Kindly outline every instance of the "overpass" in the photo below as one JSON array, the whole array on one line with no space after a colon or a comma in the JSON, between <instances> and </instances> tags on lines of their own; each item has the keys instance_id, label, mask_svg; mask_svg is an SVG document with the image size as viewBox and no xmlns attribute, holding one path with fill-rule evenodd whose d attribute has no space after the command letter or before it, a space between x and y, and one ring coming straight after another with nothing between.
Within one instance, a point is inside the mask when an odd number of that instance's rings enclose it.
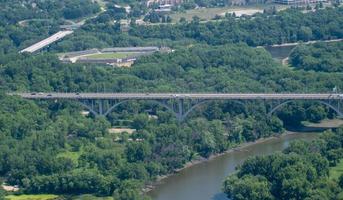
<instances>
[{"instance_id":1,"label":"overpass","mask_svg":"<svg viewBox=\"0 0 343 200\"><path fill-rule=\"evenodd\" d=\"M259 100L270 101L274 103L270 108L268 114L270 115L284 105L296 100L309 100L316 101L327 106L335 111L339 117L343 117L343 94L331 93L52 93L32 92L30 93L7 93L10 95L16 95L26 99L39 100L73 100L78 101L93 114L96 115L106 116L117 107L129 101L136 100L142 100L151 101L167 109L173 113L179 121L183 121L195 108L209 101L220 100L229 100L239 104L244 105L244 101L251 100Z\"/></svg>"},{"instance_id":2,"label":"overpass","mask_svg":"<svg viewBox=\"0 0 343 200\"><path fill-rule=\"evenodd\" d=\"M74 32L70 30L65 30L67 31L60 31L45 39L30 46L20 51L20 53L28 52L29 53L33 53L61 39L68 35L72 34Z\"/></svg>"}]
</instances>

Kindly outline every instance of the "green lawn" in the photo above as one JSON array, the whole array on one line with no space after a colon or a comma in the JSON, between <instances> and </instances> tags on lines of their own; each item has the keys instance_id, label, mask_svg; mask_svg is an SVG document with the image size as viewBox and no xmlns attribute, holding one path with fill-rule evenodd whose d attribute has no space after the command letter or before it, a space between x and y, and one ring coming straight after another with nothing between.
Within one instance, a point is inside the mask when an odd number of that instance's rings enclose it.
<instances>
[{"instance_id":1,"label":"green lawn","mask_svg":"<svg viewBox=\"0 0 343 200\"><path fill-rule=\"evenodd\" d=\"M12 195L6 196L6 199L11 200L53 200L57 198L59 196L55 195L44 194L41 194L37 195Z\"/></svg>"},{"instance_id":2,"label":"green lawn","mask_svg":"<svg viewBox=\"0 0 343 200\"><path fill-rule=\"evenodd\" d=\"M121 58L125 58L131 55L134 55L134 53L128 52L122 52L118 53L106 53L96 54L88 56L87 57L87 58L102 59L111 59L116 58L120 59Z\"/></svg>"},{"instance_id":3,"label":"green lawn","mask_svg":"<svg viewBox=\"0 0 343 200\"><path fill-rule=\"evenodd\" d=\"M330 179L334 179L338 180L338 179L343 173L343 159L341 159L339 163L338 162L337 166L330 168Z\"/></svg>"},{"instance_id":4,"label":"green lawn","mask_svg":"<svg viewBox=\"0 0 343 200\"><path fill-rule=\"evenodd\" d=\"M77 152L74 152L66 151L61 153L60 153L56 156L59 157L69 158L75 163L79 162L78 161L78 159L82 153L81 151Z\"/></svg>"}]
</instances>

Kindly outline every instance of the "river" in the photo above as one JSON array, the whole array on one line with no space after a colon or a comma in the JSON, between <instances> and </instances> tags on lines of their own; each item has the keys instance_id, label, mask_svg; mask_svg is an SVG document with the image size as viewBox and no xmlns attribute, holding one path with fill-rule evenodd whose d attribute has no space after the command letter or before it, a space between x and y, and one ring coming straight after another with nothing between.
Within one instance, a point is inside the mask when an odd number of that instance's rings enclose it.
<instances>
[{"instance_id":1,"label":"river","mask_svg":"<svg viewBox=\"0 0 343 200\"><path fill-rule=\"evenodd\" d=\"M207 161L182 170L178 173L162 180L160 184L153 190L147 194L152 197L153 200L227 200L226 196L221 192L222 182L226 176L235 171L235 167L239 165L250 156L271 154L277 151L280 151L287 147L291 141L302 139L308 141L315 139L320 134L313 132L296 132L293 134L285 134L280 137L271 139L244 147L239 150L228 153Z\"/></svg>"},{"instance_id":2,"label":"river","mask_svg":"<svg viewBox=\"0 0 343 200\"><path fill-rule=\"evenodd\" d=\"M278 45L265 46L264 48L269 52L274 59L281 61L289 56L291 52L299 43L297 42L295 43L286 43ZM326 43L335 42L339 42L343 40L343 39L333 39L331 40L323 40L303 42L302 44L308 45L313 44L320 42L328 42Z\"/></svg>"},{"instance_id":3,"label":"river","mask_svg":"<svg viewBox=\"0 0 343 200\"><path fill-rule=\"evenodd\" d=\"M293 49L294 48L297 46L295 45L291 46L270 46L264 47L271 55L274 59L280 60L280 61L288 57Z\"/></svg>"}]
</instances>

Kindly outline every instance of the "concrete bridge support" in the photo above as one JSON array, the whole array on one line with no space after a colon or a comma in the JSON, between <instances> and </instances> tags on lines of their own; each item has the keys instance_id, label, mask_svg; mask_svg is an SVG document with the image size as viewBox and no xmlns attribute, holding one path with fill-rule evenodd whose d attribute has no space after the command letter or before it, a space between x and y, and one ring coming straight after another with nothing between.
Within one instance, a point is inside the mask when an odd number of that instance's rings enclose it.
<instances>
[{"instance_id":1,"label":"concrete bridge support","mask_svg":"<svg viewBox=\"0 0 343 200\"><path fill-rule=\"evenodd\" d=\"M176 119L180 122L184 121L187 116L195 109L201 105L209 101L205 100L194 100L188 99L190 100L182 99L175 99L167 100L161 99L163 100L146 100L152 103L160 106L166 109L172 113L176 118ZM98 116L106 116L113 111L117 107L130 101L136 101L131 99L123 100L108 100L104 99L104 100L99 99L93 100L95 99L90 99L88 100L79 100L79 101L83 107L90 111L93 115Z\"/></svg>"}]
</instances>

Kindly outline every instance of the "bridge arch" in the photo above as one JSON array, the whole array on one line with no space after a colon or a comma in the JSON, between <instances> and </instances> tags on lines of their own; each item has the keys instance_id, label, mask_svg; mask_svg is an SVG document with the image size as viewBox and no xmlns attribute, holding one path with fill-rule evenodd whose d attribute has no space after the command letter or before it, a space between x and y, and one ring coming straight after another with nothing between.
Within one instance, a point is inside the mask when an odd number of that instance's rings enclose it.
<instances>
[{"instance_id":1,"label":"bridge arch","mask_svg":"<svg viewBox=\"0 0 343 200\"><path fill-rule=\"evenodd\" d=\"M192 112L202 105L207 103L215 101L216 100L203 100L192 106L182 115L182 121ZM245 106L246 105L242 102L238 100L230 100L230 102L232 102L242 105L244 108Z\"/></svg>"},{"instance_id":2,"label":"bridge arch","mask_svg":"<svg viewBox=\"0 0 343 200\"><path fill-rule=\"evenodd\" d=\"M114 109L122 104L126 103L130 101L135 101L135 99L131 99L127 100L124 100L117 103L110 107L104 114L104 116L106 116L114 110ZM164 103L161 102L156 100L149 100L147 101L152 102L161 106L172 112L175 116L176 115L175 111L170 107Z\"/></svg>"},{"instance_id":3,"label":"bridge arch","mask_svg":"<svg viewBox=\"0 0 343 200\"><path fill-rule=\"evenodd\" d=\"M180 122L185 120L190 113L191 113L195 110L202 105L216 100L204 100L197 102L189 108L184 112L184 108L183 101L184 100L178 99L178 109L176 109L172 106L169 105L163 101L162 101L150 99L146 101L148 101L156 104L161 106L165 108L173 114L176 118ZM106 116L119 106L126 103L130 101L136 101L136 99L126 99L128 100L123 100L118 102L114 104L104 112L101 111L97 112L93 107L82 101L80 101L83 107L84 107L96 116L100 115L102 116ZM230 100L230 101L241 105L244 107L244 103L238 100Z\"/></svg>"},{"instance_id":4,"label":"bridge arch","mask_svg":"<svg viewBox=\"0 0 343 200\"><path fill-rule=\"evenodd\" d=\"M317 102L321 104L325 105L330 108L337 113L339 117L343 117L343 111L342 111L337 107L336 107L329 103L321 100L315 100L315 102ZM279 104L273 108L268 112L268 116L271 117L273 113L285 105L295 101L297 100L288 100L286 101L285 101Z\"/></svg>"},{"instance_id":5,"label":"bridge arch","mask_svg":"<svg viewBox=\"0 0 343 200\"><path fill-rule=\"evenodd\" d=\"M82 101L80 101L81 105L91 112L93 114L96 116L99 115L106 116L110 113L116 108L121 105L130 101L136 101L136 99L126 99L128 100L123 100L116 103L109 108L103 113L99 112L99 113L93 108L86 103ZM175 111L170 107L164 103L161 102L156 100L146 100L152 102L161 106L172 112L172 113L176 115Z\"/></svg>"}]
</instances>

